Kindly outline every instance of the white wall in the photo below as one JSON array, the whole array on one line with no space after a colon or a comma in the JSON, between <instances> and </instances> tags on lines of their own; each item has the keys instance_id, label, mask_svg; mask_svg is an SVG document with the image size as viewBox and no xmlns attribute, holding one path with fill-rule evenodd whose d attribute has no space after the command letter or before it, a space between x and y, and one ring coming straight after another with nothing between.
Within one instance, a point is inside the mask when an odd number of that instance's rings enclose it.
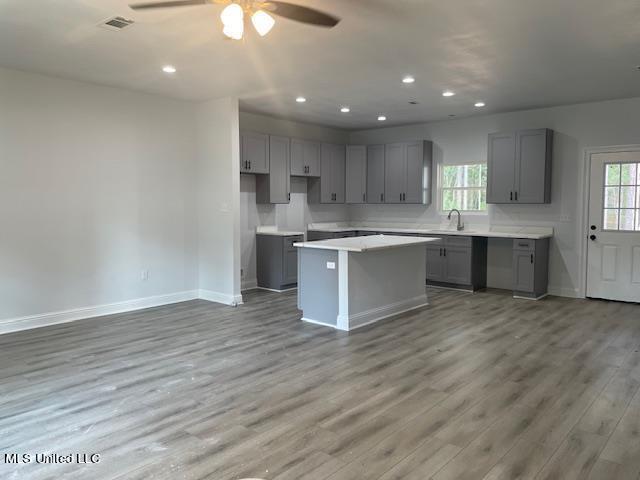
<instances>
[{"instance_id":1,"label":"white wall","mask_svg":"<svg viewBox=\"0 0 640 480\"><path fill-rule=\"evenodd\" d=\"M255 232L257 226L277 226L282 229L305 231L308 223L319 222L348 221L348 208L344 205L308 205L306 197L307 180L303 178L291 177L291 202L286 205L256 205L255 196L255 176L242 174L240 179L241 229L241 241L243 281L243 289L256 285ZM312 140L330 143L347 144L349 137L348 132L309 124L290 121L247 112L240 112L240 130Z\"/></svg>"},{"instance_id":2,"label":"white wall","mask_svg":"<svg viewBox=\"0 0 640 480\"><path fill-rule=\"evenodd\" d=\"M240 177L238 104L237 99L225 98L204 103L198 107L198 168L197 172L198 210L198 247L199 287L203 298L230 304L241 302L240 287Z\"/></svg>"},{"instance_id":3,"label":"white wall","mask_svg":"<svg viewBox=\"0 0 640 480\"><path fill-rule=\"evenodd\" d=\"M196 118L194 104L111 88L0 69L0 320L189 291L197 288L195 196L194 192ZM141 270L149 270L149 280L141 281Z\"/></svg>"},{"instance_id":4,"label":"white wall","mask_svg":"<svg viewBox=\"0 0 640 480\"><path fill-rule=\"evenodd\" d=\"M550 292L574 297L579 294L582 283L580 267L582 238L586 233L581 231L582 201L582 171L585 147L640 144L640 98L627 99L474 117L435 123L353 132L350 136L350 143L382 143L405 140L425 139L434 141L434 157L437 163L453 163L486 161L488 133L517 129L546 127L554 130L552 203L548 205L491 205L487 218L467 216L466 221L477 223L488 222L495 225L513 224L551 226L555 229L550 261ZM350 206L349 211L351 221L367 220L387 222L402 221L433 223L442 219L435 206L430 207L385 205L373 206ZM489 272L490 285L501 287L508 280L509 268L503 258L509 247L500 241L490 243L489 257L493 270Z\"/></svg>"}]
</instances>

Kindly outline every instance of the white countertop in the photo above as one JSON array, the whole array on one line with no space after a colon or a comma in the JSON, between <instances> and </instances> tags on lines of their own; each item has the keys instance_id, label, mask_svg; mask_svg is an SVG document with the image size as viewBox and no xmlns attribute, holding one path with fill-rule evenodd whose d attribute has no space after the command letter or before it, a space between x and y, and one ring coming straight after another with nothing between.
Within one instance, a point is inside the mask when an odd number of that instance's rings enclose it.
<instances>
[{"instance_id":1,"label":"white countertop","mask_svg":"<svg viewBox=\"0 0 640 480\"><path fill-rule=\"evenodd\" d=\"M293 236L304 235L304 232L296 231L284 230L280 230L274 226L260 226L262 227L257 227L256 232L257 235L262 235L285 236Z\"/></svg>"},{"instance_id":2,"label":"white countertop","mask_svg":"<svg viewBox=\"0 0 640 480\"><path fill-rule=\"evenodd\" d=\"M301 248L309 248L355 252L362 252L426 244L426 243L439 240L439 237L415 237L384 235L371 235L373 236L353 237L294 243L294 246Z\"/></svg>"},{"instance_id":3,"label":"white countertop","mask_svg":"<svg viewBox=\"0 0 640 480\"><path fill-rule=\"evenodd\" d=\"M465 227L463 231L458 231L454 228L446 226L428 225L423 225L396 227L389 227L382 225L370 226L364 226L337 224L309 224L308 230L324 231L338 233L338 232L361 231L379 231L395 233L413 233L427 235L448 235L473 236L497 238L528 239L540 239L553 237L553 228L549 227L525 226L497 226Z\"/></svg>"}]
</instances>

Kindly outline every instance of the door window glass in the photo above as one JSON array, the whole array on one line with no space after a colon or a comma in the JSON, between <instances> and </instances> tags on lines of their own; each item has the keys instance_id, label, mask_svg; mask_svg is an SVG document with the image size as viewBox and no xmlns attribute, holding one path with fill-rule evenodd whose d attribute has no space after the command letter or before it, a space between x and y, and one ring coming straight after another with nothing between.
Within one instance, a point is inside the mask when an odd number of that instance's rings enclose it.
<instances>
[{"instance_id":1,"label":"door window glass","mask_svg":"<svg viewBox=\"0 0 640 480\"><path fill-rule=\"evenodd\" d=\"M605 180L603 200L603 225L605 230L616 231L640 231L640 162L635 163L610 163L605 165Z\"/></svg>"}]
</instances>

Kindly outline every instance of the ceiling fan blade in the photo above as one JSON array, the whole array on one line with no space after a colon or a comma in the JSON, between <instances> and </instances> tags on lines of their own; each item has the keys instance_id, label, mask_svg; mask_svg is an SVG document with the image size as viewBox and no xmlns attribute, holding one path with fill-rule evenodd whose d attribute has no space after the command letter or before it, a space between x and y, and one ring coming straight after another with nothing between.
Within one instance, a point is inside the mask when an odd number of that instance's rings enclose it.
<instances>
[{"instance_id":1,"label":"ceiling fan blade","mask_svg":"<svg viewBox=\"0 0 640 480\"><path fill-rule=\"evenodd\" d=\"M339 18L311 8L301 6L286 2L273 0L269 0L265 2L265 10L268 10L272 14L300 22L330 28L335 26L340 22Z\"/></svg>"},{"instance_id":2,"label":"ceiling fan blade","mask_svg":"<svg viewBox=\"0 0 640 480\"><path fill-rule=\"evenodd\" d=\"M212 3L208 0L175 0L173 1L158 2L138 3L128 5L134 10L139 10L152 9L174 7L189 6L198 5L202 5Z\"/></svg>"}]
</instances>

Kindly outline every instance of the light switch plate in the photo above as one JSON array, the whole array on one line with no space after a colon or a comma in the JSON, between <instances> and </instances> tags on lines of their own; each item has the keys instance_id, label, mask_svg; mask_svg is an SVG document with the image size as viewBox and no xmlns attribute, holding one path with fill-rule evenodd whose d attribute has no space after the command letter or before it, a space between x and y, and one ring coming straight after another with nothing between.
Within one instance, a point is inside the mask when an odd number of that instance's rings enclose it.
<instances>
[{"instance_id":1,"label":"light switch plate","mask_svg":"<svg viewBox=\"0 0 640 480\"><path fill-rule=\"evenodd\" d=\"M328 262L326 263L327 269L335 270L336 266L335 267L335 262Z\"/></svg>"}]
</instances>

